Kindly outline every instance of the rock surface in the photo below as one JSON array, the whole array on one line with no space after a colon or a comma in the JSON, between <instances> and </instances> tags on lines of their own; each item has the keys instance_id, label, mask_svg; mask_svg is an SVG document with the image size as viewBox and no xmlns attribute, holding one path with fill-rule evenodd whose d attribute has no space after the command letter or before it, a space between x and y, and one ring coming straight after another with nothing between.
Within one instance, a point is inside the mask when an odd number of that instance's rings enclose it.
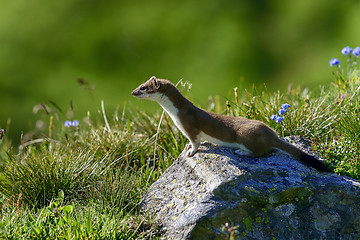
<instances>
[{"instance_id":1,"label":"rock surface","mask_svg":"<svg viewBox=\"0 0 360 240\"><path fill-rule=\"evenodd\" d=\"M360 183L352 179L331 174L322 173L304 165L279 150L261 158L253 158L238 154L232 149L220 148L205 142L201 146L199 152L192 157L186 157L184 152L180 154L178 158L149 190L143 202L143 210L155 216L165 231L163 239L207 239L225 239L227 234L221 228L227 223L231 226L238 226L237 230L233 231L238 239L360 239Z\"/></svg>"}]
</instances>

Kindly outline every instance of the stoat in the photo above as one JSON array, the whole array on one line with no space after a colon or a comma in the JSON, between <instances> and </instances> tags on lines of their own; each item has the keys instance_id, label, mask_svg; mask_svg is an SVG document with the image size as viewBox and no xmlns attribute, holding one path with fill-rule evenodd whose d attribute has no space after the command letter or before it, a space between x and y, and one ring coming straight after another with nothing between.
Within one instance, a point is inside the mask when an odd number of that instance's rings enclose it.
<instances>
[{"instance_id":1,"label":"stoat","mask_svg":"<svg viewBox=\"0 0 360 240\"><path fill-rule=\"evenodd\" d=\"M161 106L169 115L179 130L189 139L190 143L187 152L187 156L193 156L197 151L200 145L201 139L223 146L238 149L240 149L248 155L256 157L264 155L274 148L280 149L290 154L302 162L321 171L328 172L330 171L321 161L307 154L291 144L281 139L274 130L261 121L248 119L247 118L226 116L206 111L195 106L181 94L175 86L170 81L162 79L158 79L154 76L145 82L132 91L132 95L138 98L152 100L158 102Z\"/></svg>"}]
</instances>

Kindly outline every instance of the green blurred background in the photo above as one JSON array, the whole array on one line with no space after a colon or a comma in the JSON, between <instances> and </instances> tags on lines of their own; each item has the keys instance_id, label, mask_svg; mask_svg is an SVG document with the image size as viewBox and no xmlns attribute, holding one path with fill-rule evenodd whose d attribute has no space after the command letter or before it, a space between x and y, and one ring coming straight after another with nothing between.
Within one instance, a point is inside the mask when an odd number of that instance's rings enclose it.
<instances>
[{"instance_id":1,"label":"green blurred background","mask_svg":"<svg viewBox=\"0 0 360 240\"><path fill-rule=\"evenodd\" d=\"M220 95L224 99L231 94L233 87L248 88L253 84L260 85L265 82L269 90L284 89L290 84L317 89L320 84L326 84L332 80L329 61L333 56L345 61L340 52L344 46L360 46L360 1L310 0L287 1L235 0L216 1L212 0L184 0L180 1L158 0L147 1L111 0L98 1L92 0L65 0L57 1L35 0L0 0L0 128L8 128L7 134L15 142L19 142L21 134L35 128L37 115L33 113L33 107L40 103L55 102L66 114L71 99L75 110L75 118L81 120L88 111L94 112L100 108L100 100L103 99L107 108L122 107L129 100L145 109L156 105L133 99L129 92L152 75L176 82L180 79L189 80L193 85L191 92L193 99L205 106L208 96ZM96 88L91 94L78 83L79 78ZM10 127L6 126L10 117L11 121Z\"/></svg>"}]
</instances>

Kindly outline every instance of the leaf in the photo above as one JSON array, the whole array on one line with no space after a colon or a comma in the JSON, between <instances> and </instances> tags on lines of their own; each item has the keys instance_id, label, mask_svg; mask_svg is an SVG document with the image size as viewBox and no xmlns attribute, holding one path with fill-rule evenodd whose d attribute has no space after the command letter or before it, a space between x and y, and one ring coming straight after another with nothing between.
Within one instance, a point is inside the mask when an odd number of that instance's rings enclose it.
<instances>
[{"instance_id":1,"label":"leaf","mask_svg":"<svg viewBox=\"0 0 360 240\"><path fill-rule=\"evenodd\" d=\"M69 205L65 205L67 206L63 206L61 209L64 213L69 214L73 212L73 206Z\"/></svg>"},{"instance_id":2,"label":"leaf","mask_svg":"<svg viewBox=\"0 0 360 240\"><path fill-rule=\"evenodd\" d=\"M58 195L58 197L61 203L64 199L64 191L63 190L59 190Z\"/></svg>"}]
</instances>

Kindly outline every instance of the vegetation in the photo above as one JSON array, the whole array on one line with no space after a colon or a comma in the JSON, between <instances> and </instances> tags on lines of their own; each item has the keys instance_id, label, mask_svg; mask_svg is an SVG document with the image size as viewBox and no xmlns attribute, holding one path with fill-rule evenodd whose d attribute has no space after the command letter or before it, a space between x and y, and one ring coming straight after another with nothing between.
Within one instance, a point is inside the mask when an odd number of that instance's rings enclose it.
<instances>
[{"instance_id":1,"label":"vegetation","mask_svg":"<svg viewBox=\"0 0 360 240\"><path fill-rule=\"evenodd\" d=\"M130 91L137 85L154 75L176 81L182 78L191 81L199 103L205 105L208 96L218 95L230 97L232 87L238 86L243 89L266 82L271 92L279 89L286 90L287 83L300 84L313 88L328 82L330 77L325 59L334 54L334 50L343 44L357 44L360 38L360 31L356 30L360 21L360 0L334 1L327 0L275 1L249 1L229 0L225 2L201 0L170 1L166 0L108 1L70 0L53 1L39 0L17 0L15 1L2 1L0 12L0 37L1 41L0 62L0 128L6 128L8 138L12 139L14 144L19 145L21 133L26 133L35 128L39 116L31 114L33 106L50 99L66 110L70 98L76 108L76 117L79 121L89 111L93 112L98 111L100 100L104 100L108 109L114 109L118 104L122 105L131 98ZM92 101L87 96L87 92L78 89L76 82L88 82L90 90L95 88ZM12 119L10 128L6 127L8 119ZM205 85L206 91L201 89Z\"/></svg>"},{"instance_id":2,"label":"vegetation","mask_svg":"<svg viewBox=\"0 0 360 240\"><path fill-rule=\"evenodd\" d=\"M164 114L147 115L143 110L132 106L122 111L116 111L110 115L106 114L104 104L98 114L93 115L89 112L83 121L67 119L73 111L72 106L67 114L62 115L59 107L52 102L51 106L41 105L38 110L44 110L41 122L47 126L34 134L33 140L23 141L18 152L2 132L0 143L0 238L9 239L158 239L162 235L151 216L141 212L141 199L147 189L167 168L176 158L183 149L187 141L177 130ZM348 69L342 68L339 62L333 66L335 79L333 84L321 88L320 94L298 88L289 88L287 92L269 93L265 88L261 90L253 88L240 97L236 88L234 98L228 100L223 112L221 103L216 102L209 105L208 109L226 114L261 120L273 127L281 136L300 135L313 141L314 148L336 173L360 179L360 110L360 88L359 69L355 57L347 54ZM228 238L233 239L236 229L228 226L223 229L228 234ZM277 119L271 116L279 115Z\"/></svg>"},{"instance_id":3,"label":"vegetation","mask_svg":"<svg viewBox=\"0 0 360 240\"><path fill-rule=\"evenodd\" d=\"M235 100L232 104L228 104L228 113L236 116L241 115L253 119L258 119L266 123L276 130L282 137L290 135L300 135L312 141L314 149L319 153L321 157L327 160L330 166L336 173L345 174L356 179L360 179L360 94L360 84L358 60L360 48L356 47L353 52L350 47L345 47L342 51L347 63L342 66L337 58L336 64L331 60L330 65L333 69L334 80L331 85L320 88L320 94L312 92L307 89L302 90L299 88L295 89L289 88L286 94L278 92L274 94L269 94L268 91L259 91L253 88L251 93L247 93L244 100L240 102L237 95L237 90L235 90ZM277 121L274 117L275 114L282 115L281 121ZM286 106L284 111L284 105L290 105L290 107Z\"/></svg>"}]
</instances>

